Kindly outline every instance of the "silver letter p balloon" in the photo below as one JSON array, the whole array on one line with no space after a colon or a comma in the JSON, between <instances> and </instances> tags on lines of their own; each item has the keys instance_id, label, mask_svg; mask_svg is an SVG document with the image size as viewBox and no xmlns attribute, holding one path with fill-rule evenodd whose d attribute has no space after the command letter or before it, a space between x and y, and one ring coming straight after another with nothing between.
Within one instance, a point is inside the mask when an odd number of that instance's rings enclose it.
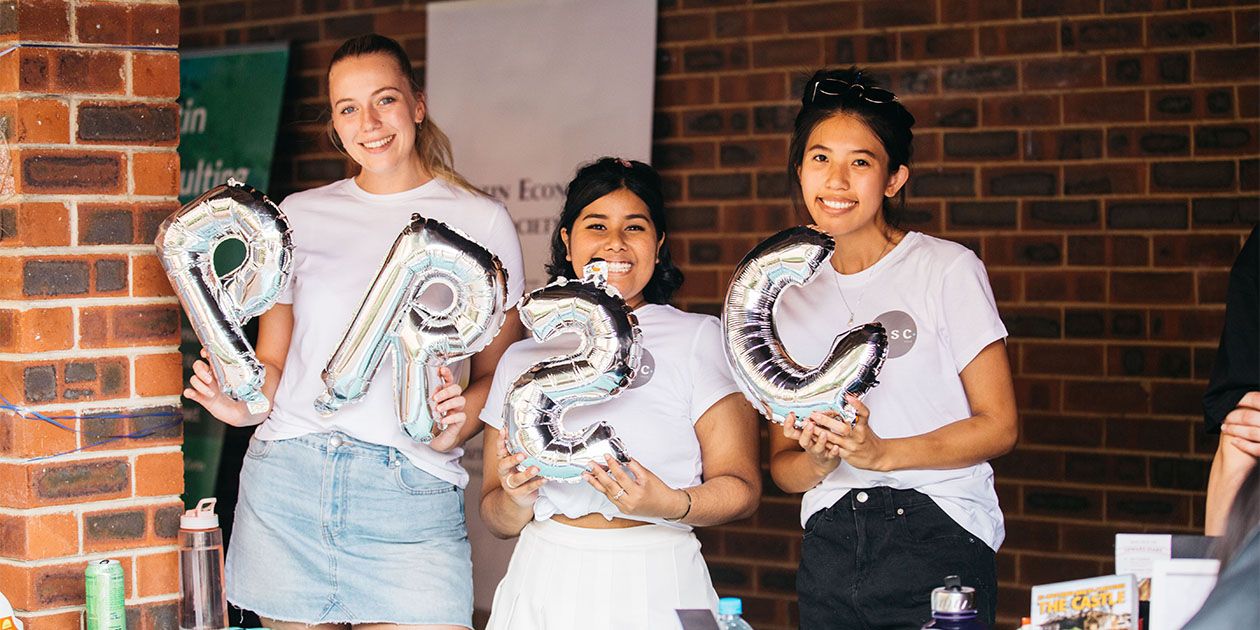
<instances>
[{"instance_id":1,"label":"silver letter p balloon","mask_svg":"<svg viewBox=\"0 0 1260 630\"><path fill-rule=\"evenodd\" d=\"M279 208L254 188L231 179L227 184L216 186L183 207L160 225L155 242L159 258L199 340L207 351L210 365L225 394L236 400L246 402L250 413L261 413L270 407L262 391L265 372L243 332L242 324L272 307L289 281L292 249L287 222ZM233 239L243 241L247 257L239 267L219 277L213 269L213 253L222 242Z\"/></svg>"},{"instance_id":2,"label":"silver letter p balloon","mask_svg":"<svg viewBox=\"0 0 1260 630\"><path fill-rule=\"evenodd\" d=\"M436 418L428 397L439 382L438 368L477 353L492 341L504 322L507 300L507 274L498 258L465 235L438 221L412 214L412 221L400 234L367 293L346 334L322 373L326 389L314 403L320 414L329 415L364 396L387 350L394 349L396 399L403 429L414 441L430 442ZM428 299L427 291L440 287L450 296L448 301Z\"/></svg>"},{"instance_id":3,"label":"silver letter p balloon","mask_svg":"<svg viewBox=\"0 0 1260 630\"><path fill-rule=\"evenodd\" d=\"M878 383L876 379L887 352L886 330L878 323L866 324L841 333L835 339L825 360L814 368L803 366L789 356L775 332L773 319L776 301L787 286L804 284L828 261L834 249L832 236L812 227L793 227L772 236L755 247L737 266L722 312L726 356L737 382L751 403L773 422L782 424L790 413L795 413L798 429L812 411L838 411L852 423L854 413L843 397L850 393L861 396Z\"/></svg>"},{"instance_id":4,"label":"silver letter p balloon","mask_svg":"<svg viewBox=\"0 0 1260 630\"><path fill-rule=\"evenodd\" d=\"M519 309L521 319L537 341L544 342L564 333L577 333L581 343L572 353L536 364L518 377L505 397L504 414L509 447L515 452L524 452L528 456L517 468L539 467L541 477L562 482L579 482L592 462L602 462L607 454L626 464L630 458L611 426L600 420L576 432L565 431L562 420L567 408L599 403L617 395L631 383L638 369L642 348L637 319L614 288L605 284L606 268L602 260L587 265L585 278L579 281L562 278L523 297Z\"/></svg>"}]
</instances>

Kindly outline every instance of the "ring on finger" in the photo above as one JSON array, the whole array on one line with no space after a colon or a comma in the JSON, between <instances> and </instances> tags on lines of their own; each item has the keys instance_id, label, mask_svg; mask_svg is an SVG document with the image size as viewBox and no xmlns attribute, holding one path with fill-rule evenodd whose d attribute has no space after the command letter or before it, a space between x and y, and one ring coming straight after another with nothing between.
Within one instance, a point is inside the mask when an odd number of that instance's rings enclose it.
<instances>
[{"instance_id":1,"label":"ring on finger","mask_svg":"<svg viewBox=\"0 0 1260 630\"><path fill-rule=\"evenodd\" d=\"M512 490L516 489L518 486L513 485L510 480L511 479L505 478L504 483L507 488L507 489Z\"/></svg>"},{"instance_id":2,"label":"ring on finger","mask_svg":"<svg viewBox=\"0 0 1260 630\"><path fill-rule=\"evenodd\" d=\"M622 488L610 498L613 501L617 501L626 494L626 489Z\"/></svg>"}]
</instances>

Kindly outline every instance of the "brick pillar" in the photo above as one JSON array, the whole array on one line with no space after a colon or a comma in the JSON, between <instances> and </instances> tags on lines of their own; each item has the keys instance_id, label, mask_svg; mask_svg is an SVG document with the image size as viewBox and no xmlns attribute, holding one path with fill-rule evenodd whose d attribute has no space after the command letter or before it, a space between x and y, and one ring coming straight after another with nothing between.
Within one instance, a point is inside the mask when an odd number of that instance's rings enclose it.
<instances>
[{"instance_id":1,"label":"brick pillar","mask_svg":"<svg viewBox=\"0 0 1260 630\"><path fill-rule=\"evenodd\" d=\"M95 559L118 558L125 568L129 629L177 628L177 559L175 546L182 487L181 427L170 415L180 403L179 306L156 261L152 244L158 222L177 208L178 168L178 8L175 0L89 2L85 0L0 0L0 271L0 392L10 401L51 416L84 416L63 421L73 432L9 412L0 412L0 586L30 630L79 629L83 613L85 564ZM119 419L105 414L140 414Z\"/></svg>"}]
</instances>

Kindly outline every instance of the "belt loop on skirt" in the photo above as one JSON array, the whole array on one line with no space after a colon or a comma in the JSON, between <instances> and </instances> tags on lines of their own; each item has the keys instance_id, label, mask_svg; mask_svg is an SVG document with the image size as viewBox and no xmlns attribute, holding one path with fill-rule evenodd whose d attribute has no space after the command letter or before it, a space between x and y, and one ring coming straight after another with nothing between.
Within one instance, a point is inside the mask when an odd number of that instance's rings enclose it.
<instances>
[{"instance_id":1,"label":"belt loop on skirt","mask_svg":"<svg viewBox=\"0 0 1260 630\"><path fill-rule=\"evenodd\" d=\"M399 457L399 450L393 447L388 447L388 466L391 468L396 468L400 466Z\"/></svg>"},{"instance_id":2,"label":"belt loop on skirt","mask_svg":"<svg viewBox=\"0 0 1260 630\"><path fill-rule=\"evenodd\" d=\"M894 504L894 493L893 489L887 486L881 486L876 489L878 491L883 504L884 520L892 520L896 518L896 507Z\"/></svg>"}]
</instances>

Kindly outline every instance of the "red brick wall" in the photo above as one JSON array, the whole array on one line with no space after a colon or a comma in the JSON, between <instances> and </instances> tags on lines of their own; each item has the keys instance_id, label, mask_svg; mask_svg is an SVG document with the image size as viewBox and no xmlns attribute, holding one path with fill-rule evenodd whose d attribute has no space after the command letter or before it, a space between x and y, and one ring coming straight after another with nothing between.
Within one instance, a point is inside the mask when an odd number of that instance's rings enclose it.
<instances>
[{"instance_id":1,"label":"red brick wall","mask_svg":"<svg viewBox=\"0 0 1260 630\"><path fill-rule=\"evenodd\" d=\"M88 560L117 557L124 565L130 628L177 628L175 598L178 585L175 543L182 488L181 428L167 415L179 407L178 305L154 257L152 242L157 223L174 210L177 179L178 10L174 2L22 0L0 3L0 293L0 395L48 415L85 416L84 420L64 420L71 430L4 412L0 415L0 588L32 630L80 628L84 598L84 569ZM111 436L144 433L145 437L90 446ZM111 419L108 412L143 416Z\"/></svg>"},{"instance_id":2,"label":"red brick wall","mask_svg":"<svg viewBox=\"0 0 1260 630\"><path fill-rule=\"evenodd\" d=\"M660 8L654 163L666 177L675 218L674 245L689 277L679 302L687 308L716 311L734 263L759 239L796 221L786 202L785 151L803 73L819 66L860 64L887 78L919 120L910 198L910 227L965 243L982 254L1007 324L1022 416L1022 436L1018 450L994 463L1009 536L999 556L1002 624L1010 626L1027 610L1029 585L1107 573L1115 531L1200 532L1208 462L1216 443L1198 432L1199 399L1221 327L1227 270L1248 227L1259 219L1260 13L1254 2L1213 0L958 0L847 2L775 2L662 0ZM343 38L374 29L401 39L423 68L425 24L423 3L381 0L200 0L181 3L182 47L292 39L296 49L271 192L279 196L352 173L324 136L324 74L329 56ZM794 570L799 551L798 498L779 493L768 479L762 507L750 520L700 532L719 592L744 596L749 617L758 629L794 626Z\"/></svg>"}]
</instances>

